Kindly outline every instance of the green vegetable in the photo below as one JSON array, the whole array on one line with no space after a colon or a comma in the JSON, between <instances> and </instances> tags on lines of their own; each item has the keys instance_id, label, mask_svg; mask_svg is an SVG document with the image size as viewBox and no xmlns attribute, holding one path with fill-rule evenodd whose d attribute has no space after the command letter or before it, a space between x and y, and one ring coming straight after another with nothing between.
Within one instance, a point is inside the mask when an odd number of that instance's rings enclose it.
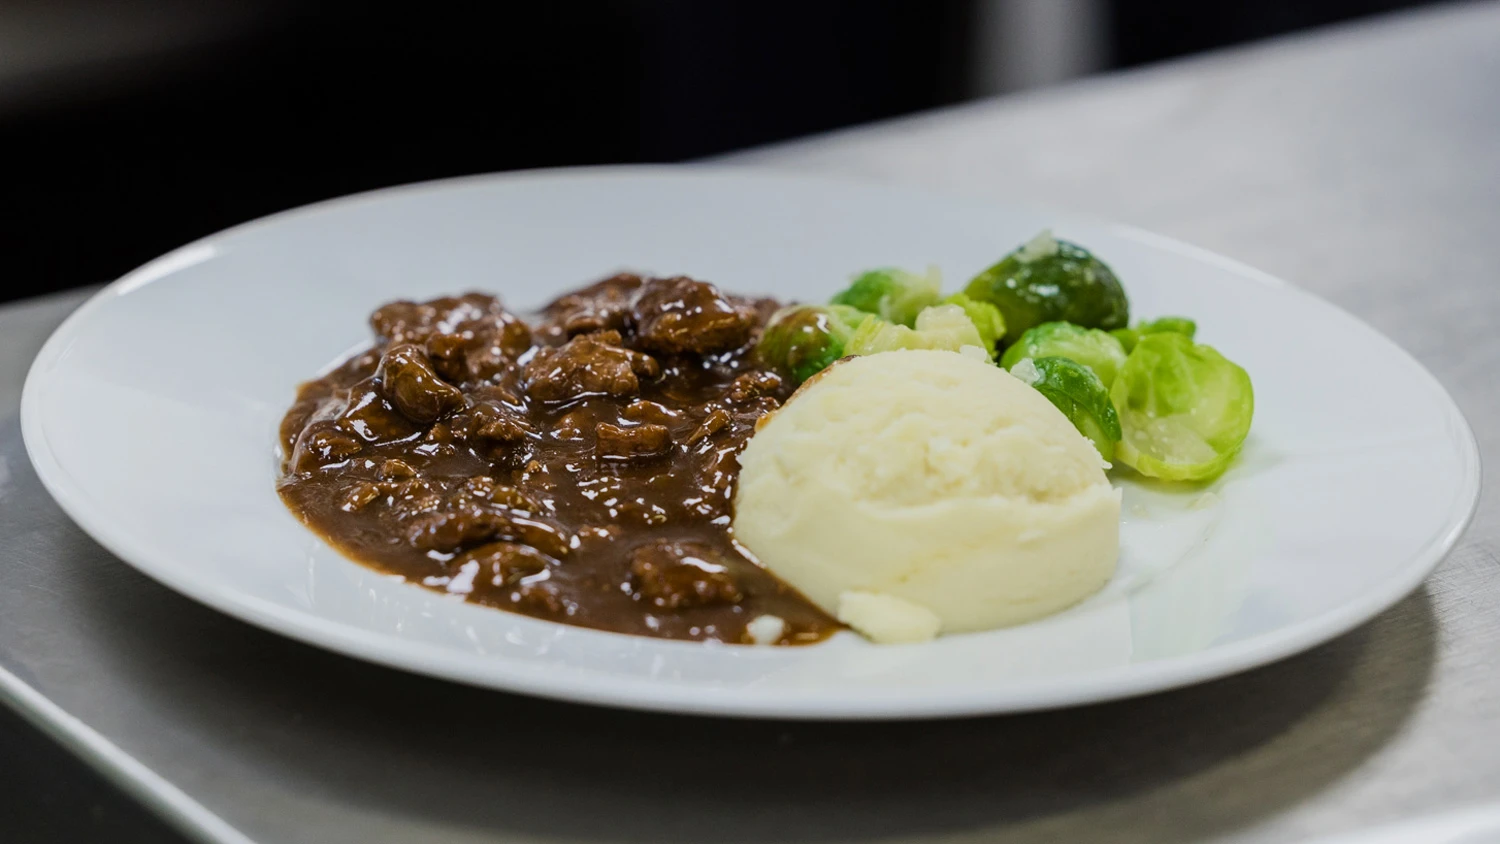
<instances>
[{"instance_id":1,"label":"green vegetable","mask_svg":"<svg viewBox=\"0 0 1500 844\"><path fill-rule=\"evenodd\" d=\"M1196 324L1193 320L1183 317L1168 316L1152 321L1139 323L1133 328L1116 329L1108 332L1121 342L1127 354L1132 351L1142 335L1157 333L1180 333L1192 339L1196 332Z\"/></svg>"},{"instance_id":2,"label":"green vegetable","mask_svg":"<svg viewBox=\"0 0 1500 844\"><path fill-rule=\"evenodd\" d=\"M1135 326L1135 330L1141 335L1160 333L1179 333L1190 339L1194 339L1196 332L1196 322L1188 318L1177 316L1165 316L1152 321L1139 323Z\"/></svg>"},{"instance_id":3,"label":"green vegetable","mask_svg":"<svg viewBox=\"0 0 1500 844\"><path fill-rule=\"evenodd\" d=\"M865 318L845 345L846 354L865 355L905 349L930 349L956 351L967 345L982 348L983 340L978 329L960 306L951 304L926 307L915 317L915 329L874 318Z\"/></svg>"},{"instance_id":4,"label":"green vegetable","mask_svg":"<svg viewBox=\"0 0 1500 844\"><path fill-rule=\"evenodd\" d=\"M877 315L886 321L910 327L922 309L938 303L940 298L940 278L935 268L923 275L896 268L882 268L864 272L855 277L849 287L832 297L831 303L849 306L864 312Z\"/></svg>"},{"instance_id":5,"label":"green vegetable","mask_svg":"<svg viewBox=\"0 0 1500 844\"><path fill-rule=\"evenodd\" d=\"M1010 334L1014 336L1044 322L1067 321L1087 328L1114 329L1127 327L1129 317L1128 299L1111 269L1081 247L1069 242L1054 240L1048 232L1044 232L971 280L964 292L971 298L992 303L1000 310Z\"/></svg>"},{"instance_id":6,"label":"green vegetable","mask_svg":"<svg viewBox=\"0 0 1500 844\"><path fill-rule=\"evenodd\" d=\"M943 303L960 306L979 332L983 347L991 358L995 357L997 343L1006 333L1006 327L1000 311L992 303L977 301L962 293L956 293L944 299Z\"/></svg>"},{"instance_id":7,"label":"green vegetable","mask_svg":"<svg viewBox=\"0 0 1500 844\"><path fill-rule=\"evenodd\" d=\"M1034 387L1065 415L1083 435L1091 441L1104 459L1110 462L1121 439L1121 425L1108 391L1093 370L1068 358L1050 356L1033 359L1021 358L1010 372Z\"/></svg>"},{"instance_id":8,"label":"green vegetable","mask_svg":"<svg viewBox=\"0 0 1500 844\"><path fill-rule=\"evenodd\" d=\"M1123 435L1115 453L1118 460L1148 476L1171 480L1209 480L1221 474L1242 446L1250 428L1254 406L1253 389L1247 372L1208 346L1195 343L1184 334L1172 331L1143 335L1120 370L1111 389L1111 398L1118 411Z\"/></svg>"},{"instance_id":9,"label":"green vegetable","mask_svg":"<svg viewBox=\"0 0 1500 844\"><path fill-rule=\"evenodd\" d=\"M1054 356L1066 358L1089 368L1097 375L1106 389L1111 385L1119 368L1126 360L1126 351L1117 338L1102 330L1085 328L1066 322L1047 322L1029 329L1012 345L1007 348L1001 360L1001 366L1010 371L1020 360L1027 358L1035 359Z\"/></svg>"},{"instance_id":10,"label":"green vegetable","mask_svg":"<svg viewBox=\"0 0 1500 844\"><path fill-rule=\"evenodd\" d=\"M800 383L846 355L846 344L858 325L866 320L880 321L855 309L840 305L794 305L782 309L772 316L757 344L756 355L765 364L788 373Z\"/></svg>"}]
</instances>

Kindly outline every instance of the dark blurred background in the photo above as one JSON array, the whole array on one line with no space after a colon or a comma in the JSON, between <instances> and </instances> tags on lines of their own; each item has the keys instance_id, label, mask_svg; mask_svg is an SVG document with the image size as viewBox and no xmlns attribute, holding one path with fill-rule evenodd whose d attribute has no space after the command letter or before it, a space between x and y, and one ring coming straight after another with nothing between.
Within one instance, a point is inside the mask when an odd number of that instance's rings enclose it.
<instances>
[{"instance_id":1,"label":"dark blurred background","mask_svg":"<svg viewBox=\"0 0 1500 844\"><path fill-rule=\"evenodd\" d=\"M0 230L0 300L106 281L176 245L248 218L348 192L457 174L553 165L681 160L1163 59L1419 3L1409 0L631 0L475 4L260 0L0 0L0 154L5 162Z\"/></svg>"}]
</instances>

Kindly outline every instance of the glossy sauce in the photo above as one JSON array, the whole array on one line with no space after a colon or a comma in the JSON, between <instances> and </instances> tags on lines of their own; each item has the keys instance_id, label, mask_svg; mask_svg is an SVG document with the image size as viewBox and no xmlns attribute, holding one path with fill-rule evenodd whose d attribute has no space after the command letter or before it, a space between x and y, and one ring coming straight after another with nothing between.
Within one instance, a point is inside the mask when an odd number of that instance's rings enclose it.
<instances>
[{"instance_id":1,"label":"glossy sauce","mask_svg":"<svg viewBox=\"0 0 1500 844\"><path fill-rule=\"evenodd\" d=\"M285 460L278 491L299 518L354 560L471 601L545 619L611 631L677 639L748 642L747 623L766 613L786 621L782 645L819 641L839 628L837 623L754 562L729 531L738 455L760 418L784 402L794 386L755 362L750 349L776 303L728 296L705 282L620 275L561 298L528 323L483 294L384 305L370 317L377 344L303 387L280 427Z\"/></svg>"}]
</instances>

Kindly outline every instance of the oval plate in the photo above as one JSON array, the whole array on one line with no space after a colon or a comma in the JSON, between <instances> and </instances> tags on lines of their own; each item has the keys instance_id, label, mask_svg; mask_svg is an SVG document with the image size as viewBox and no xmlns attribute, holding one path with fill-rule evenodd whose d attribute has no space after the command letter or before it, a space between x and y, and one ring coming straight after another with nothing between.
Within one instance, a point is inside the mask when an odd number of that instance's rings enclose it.
<instances>
[{"instance_id":1,"label":"oval plate","mask_svg":"<svg viewBox=\"0 0 1500 844\"><path fill-rule=\"evenodd\" d=\"M1277 279L1215 255L1127 227L1013 207L863 185L743 171L678 168L623 168L532 172L411 186L341 199L252 222L174 251L108 286L66 321L38 354L22 395L23 434L40 478L72 518L118 557L179 592L258 626L351 656L472 684L577 701L666 711L794 718L905 718L1011 712L1120 698L1214 678L1287 656L1348 631L1414 590L1456 540L1474 509L1479 489L1478 449L1460 412L1434 379L1398 347L1344 312ZM737 292L820 300L840 288L852 271L880 265L941 266L950 289L1045 227L1089 247L1115 268L1141 317L1182 313L1198 319L1200 337L1246 367L1255 381L1258 415L1242 457L1209 491L1126 482L1120 572L1104 592L1072 610L1030 625L909 646L875 647L848 633L805 648L760 648L652 640L560 625L472 605L393 579L344 559L303 527L276 496L276 428L299 383L368 337L365 315L383 301L482 289L523 310L619 269L699 276Z\"/></svg>"}]
</instances>

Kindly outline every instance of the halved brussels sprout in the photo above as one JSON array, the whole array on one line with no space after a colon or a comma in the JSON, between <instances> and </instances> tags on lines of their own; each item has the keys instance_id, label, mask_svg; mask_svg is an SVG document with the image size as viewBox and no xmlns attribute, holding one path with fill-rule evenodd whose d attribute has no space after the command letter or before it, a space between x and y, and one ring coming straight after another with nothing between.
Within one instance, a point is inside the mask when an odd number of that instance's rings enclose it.
<instances>
[{"instance_id":1,"label":"halved brussels sprout","mask_svg":"<svg viewBox=\"0 0 1500 844\"><path fill-rule=\"evenodd\" d=\"M916 316L915 329L870 317L861 323L845 345L846 353L852 355L866 355L905 349L927 349L959 351L966 346L983 348L983 339L978 329L959 305L937 305L924 309Z\"/></svg>"},{"instance_id":2,"label":"halved brussels sprout","mask_svg":"<svg viewBox=\"0 0 1500 844\"><path fill-rule=\"evenodd\" d=\"M864 312L876 315L889 322L911 327L921 309L939 303L941 280L935 266L925 274L919 274L896 268L884 268L867 271L856 276L849 287L832 297L831 303L849 306Z\"/></svg>"},{"instance_id":3,"label":"halved brussels sprout","mask_svg":"<svg viewBox=\"0 0 1500 844\"><path fill-rule=\"evenodd\" d=\"M1106 462L1111 461L1121 437L1121 426L1115 409L1111 403L1108 391L1093 370L1067 358L1054 357L1021 358L1010 371L1013 375L1035 388L1062 412L1082 435L1089 439Z\"/></svg>"},{"instance_id":4,"label":"halved brussels sprout","mask_svg":"<svg viewBox=\"0 0 1500 844\"><path fill-rule=\"evenodd\" d=\"M944 299L942 303L960 306L977 329L983 342L983 348L992 359L997 355L996 348L998 342L1006 333L1006 327L1000 311L992 303L977 301L962 293L955 293Z\"/></svg>"},{"instance_id":5,"label":"halved brussels sprout","mask_svg":"<svg viewBox=\"0 0 1500 844\"><path fill-rule=\"evenodd\" d=\"M1247 372L1208 346L1195 343L1184 334L1170 331L1143 335L1119 372L1111 389L1111 398L1119 414L1122 436L1115 453L1118 460L1146 475L1167 480L1209 480L1221 474L1241 448L1251 426L1254 407L1253 389Z\"/></svg>"},{"instance_id":6,"label":"halved brussels sprout","mask_svg":"<svg viewBox=\"0 0 1500 844\"><path fill-rule=\"evenodd\" d=\"M757 344L756 355L762 363L787 373L800 383L845 356L847 342L859 324L867 319L878 322L876 318L850 307L839 305L795 305L781 309L771 317Z\"/></svg>"},{"instance_id":7,"label":"halved brussels sprout","mask_svg":"<svg viewBox=\"0 0 1500 844\"><path fill-rule=\"evenodd\" d=\"M1029 329L1007 348L1001 360L1002 368L1011 369L1022 359L1054 356L1066 358L1089 368L1097 375L1106 389L1111 385L1119 368L1126 360L1126 352L1118 339L1109 333L1096 329L1090 329L1064 322L1047 322Z\"/></svg>"},{"instance_id":8,"label":"halved brussels sprout","mask_svg":"<svg viewBox=\"0 0 1500 844\"><path fill-rule=\"evenodd\" d=\"M1050 232L1044 232L971 280L964 292L972 299L993 303L1001 312L1008 330L1013 337L1044 322L1067 321L1089 328L1114 329L1127 327L1129 317L1128 300L1118 280L1109 267L1078 245L1053 239Z\"/></svg>"}]
</instances>

